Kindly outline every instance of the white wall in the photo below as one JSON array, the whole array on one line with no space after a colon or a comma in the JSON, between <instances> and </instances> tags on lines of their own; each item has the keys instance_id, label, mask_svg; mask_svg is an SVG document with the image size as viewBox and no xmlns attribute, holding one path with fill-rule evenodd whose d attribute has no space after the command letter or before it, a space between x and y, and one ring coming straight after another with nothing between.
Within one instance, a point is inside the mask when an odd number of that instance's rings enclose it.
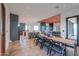
<instances>
[{"instance_id":1,"label":"white wall","mask_svg":"<svg viewBox=\"0 0 79 59\"><path fill-rule=\"evenodd\" d=\"M10 31L9 26L9 11L7 5L5 3L6 13L6 33L5 31L6 35L6 53L9 45L9 44L10 36L9 38L10 33L9 35L10 32L9 29ZM1 40L2 30L2 26L1 13L1 8L0 9L0 51L1 49ZM0 5L1 6L1 3Z\"/></svg>"},{"instance_id":2,"label":"white wall","mask_svg":"<svg viewBox=\"0 0 79 59\"><path fill-rule=\"evenodd\" d=\"M8 8L6 4L4 4L6 9L6 33L5 31L6 37L6 48L5 46L6 50L6 54L7 53L8 45L9 47L10 37L10 20L9 13L10 13ZM1 40L2 30L2 26L1 13L1 3L0 5L0 52L1 50Z\"/></svg>"},{"instance_id":3,"label":"white wall","mask_svg":"<svg viewBox=\"0 0 79 59\"><path fill-rule=\"evenodd\" d=\"M77 15L79 15L79 6L77 6L65 12L61 13L61 36L65 38L66 38L66 18L69 17ZM64 29L64 33L63 31Z\"/></svg>"},{"instance_id":4,"label":"white wall","mask_svg":"<svg viewBox=\"0 0 79 59\"><path fill-rule=\"evenodd\" d=\"M7 50L9 46L10 38L10 13L8 8L6 4L5 3L6 13L6 33L5 31L6 35L6 52L7 54Z\"/></svg>"}]
</instances>

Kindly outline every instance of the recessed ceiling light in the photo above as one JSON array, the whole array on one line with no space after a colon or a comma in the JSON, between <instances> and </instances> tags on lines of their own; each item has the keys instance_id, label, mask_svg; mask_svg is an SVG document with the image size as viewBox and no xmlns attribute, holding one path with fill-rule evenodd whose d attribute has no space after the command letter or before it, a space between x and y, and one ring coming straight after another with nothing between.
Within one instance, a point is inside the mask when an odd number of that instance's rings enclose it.
<instances>
[{"instance_id":1,"label":"recessed ceiling light","mask_svg":"<svg viewBox=\"0 0 79 59\"><path fill-rule=\"evenodd\" d=\"M60 6L55 6L55 9L58 9L59 7Z\"/></svg>"}]
</instances>

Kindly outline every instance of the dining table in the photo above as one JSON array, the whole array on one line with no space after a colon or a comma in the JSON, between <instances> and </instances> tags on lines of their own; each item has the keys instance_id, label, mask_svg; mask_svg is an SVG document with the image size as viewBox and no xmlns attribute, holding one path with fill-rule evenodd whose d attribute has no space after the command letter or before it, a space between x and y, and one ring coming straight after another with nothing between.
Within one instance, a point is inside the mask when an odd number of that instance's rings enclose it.
<instances>
[{"instance_id":1,"label":"dining table","mask_svg":"<svg viewBox=\"0 0 79 59\"><path fill-rule=\"evenodd\" d=\"M74 55L76 55L77 50L76 49L77 41L75 40L63 38L63 37L51 36L50 37L44 34L39 34L39 35L48 39L49 40L51 40L62 43L67 47L73 48L74 50Z\"/></svg>"},{"instance_id":2,"label":"dining table","mask_svg":"<svg viewBox=\"0 0 79 59\"><path fill-rule=\"evenodd\" d=\"M57 41L63 43L67 45L72 45L72 46L77 44L76 40L68 39L60 37L54 36L48 37L47 35L41 34L39 35L42 36L50 40Z\"/></svg>"}]
</instances>

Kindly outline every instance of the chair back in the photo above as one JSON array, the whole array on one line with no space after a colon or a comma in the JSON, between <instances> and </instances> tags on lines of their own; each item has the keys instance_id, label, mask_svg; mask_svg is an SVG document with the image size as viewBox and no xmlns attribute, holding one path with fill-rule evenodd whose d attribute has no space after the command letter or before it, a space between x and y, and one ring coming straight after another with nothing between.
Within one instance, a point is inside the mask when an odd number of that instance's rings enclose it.
<instances>
[{"instance_id":1,"label":"chair back","mask_svg":"<svg viewBox=\"0 0 79 59\"><path fill-rule=\"evenodd\" d=\"M20 32L20 35L23 35L23 32Z\"/></svg>"},{"instance_id":2,"label":"chair back","mask_svg":"<svg viewBox=\"0 0 79 59\"><path fill-rule=\"evenodd\" d=\"M26 36L26 32L24 32L24 36Z\"/></svg>"}]
</instances>

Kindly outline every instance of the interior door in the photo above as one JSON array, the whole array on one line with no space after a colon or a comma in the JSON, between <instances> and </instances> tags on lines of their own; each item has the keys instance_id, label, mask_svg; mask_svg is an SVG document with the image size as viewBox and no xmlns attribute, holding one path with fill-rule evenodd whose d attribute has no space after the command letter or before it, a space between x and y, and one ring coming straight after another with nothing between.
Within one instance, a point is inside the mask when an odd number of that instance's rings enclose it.
<instances>
[{"instance_id":1,"label":"interior door","mask_svg":"<svg viewBox=\"0 0 79 59\"><path fill-rule=\"evenodd\" d=\"M18 40L18 15L12 14L10 14L10 40L12 41L14 41Z\"/></svg>"}]
</instances>

